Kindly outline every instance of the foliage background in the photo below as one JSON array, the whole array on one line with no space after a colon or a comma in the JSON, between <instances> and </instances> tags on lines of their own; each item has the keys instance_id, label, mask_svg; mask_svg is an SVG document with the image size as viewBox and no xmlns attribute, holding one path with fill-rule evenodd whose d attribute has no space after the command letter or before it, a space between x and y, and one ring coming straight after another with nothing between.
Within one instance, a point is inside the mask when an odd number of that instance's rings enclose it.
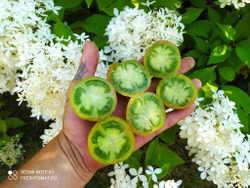
<instances>
[{"instance_id":1,"label":"foliage background","mask_svg":"<svg viewBox=\"0 0 250 188\"><path fill-rule=\"evenodd\" d=\"M180 7L178 10L182 17L182 22L185 26L184 43L179 47L183 57L190 56L196 60L196 65L187 75L191 78L199 78L202 82L202 88L199 92L199 97L204 97L203 105L212 101L212 94L210 87L216 89L223 89L230 100L236 103L236 110L241 121L244 126L241 131L245 134L249 134L250 108L249 88L250 44L250 5L248 4L237 10L233 5L220 8L220 1L208 0L176 0L166 1L158 0L150 6L152 10L156 10L161 7L174 8L177 3ZM77 40L73 34L74 33L80 34L84 32L89 36L90 40L94 41L100 49L108 45L108 38L104 33L109 22L114 16L113 9L117 8L119 12L123 10L125 6L133 8L136 6L143 9L147 12L149 7L140 4L147 2L143 0L74 0L54 0L55 5L62 7L57 15L52 11L47 12L49 17L48 22L52 27L52 30L55 35L66 39L70 36L73 41ZM160 164L157 158L152 157L155 150L151 151L150 146L158 145L163 143L167 145L170 153L176 157L176 160L164 162L168 166L165 174L167 174L166 179L183 180L182 187L216 187L211 183L199 178L199 173L195 164L191 162L191 157L188 157L188 153L185 149L185 140L181 140L178 135L178 125L174 128L166 131L152 142L142 148L139 153L135 154L126 161L131 165L135 167L149 165L157 165L162 167L164 164ZM30 110L25 103L18 107L16 100L18 96L7 93L2 93L0 98L6 105L0 109L12 111L11 116L21 119L28 124L19 128L7 130L9 135L14 135L18 133L24 133L20 141L23 145L26 152L20 162L12 167L12 169L17 169L42 148L42 143L39 137L43 134L44 129L47 129L52 120L46 122L41 119L30 118ZM113 167L108 167L98 171L91 181L86 187L105 187L109 186L109 180L106 175ZM7 171L8 167L3 165L0 174L2 182L7 176ZM159 156L166 154L160 146L159 148Z\"/></svg>"}]
</instances>

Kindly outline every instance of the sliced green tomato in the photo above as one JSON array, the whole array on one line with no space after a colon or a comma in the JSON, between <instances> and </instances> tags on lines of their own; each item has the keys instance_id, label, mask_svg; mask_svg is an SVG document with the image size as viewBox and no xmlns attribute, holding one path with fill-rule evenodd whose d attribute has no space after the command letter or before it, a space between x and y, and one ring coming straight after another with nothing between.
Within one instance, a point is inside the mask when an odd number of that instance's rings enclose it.
<instances>
[{"instance_id":1,"label":"sliced green tomato","mask_svg":"<svg viewBox=\"0 0 250 188\"><path fill-rule=\"evenodd\" d=\"M133 133L130 127L127 122L120 118L111 116L104 120L97 122L91 130L88 137L88 145L89 151L93 159L100 163L105 164L113 164L121 162L127 159L132 153L134 149L135 145L135 138Z\"/></svg>"},{"instance_id":2,"label":"sliced green tomato","mask_svg":"<svg viewBox=\"0 0 250 188\"><path fill-rule=\"evenodd\" d=\"M156 91L157 95L161 98L163 102L167 107L175 109L183 109L188 107L192 105L195 100L197 96L197 89L195 85L192 81L192 80L185 76L181 74L174 74L161 80L158 85Z\"/></svg>"},{"instance_id":3,"label":"sliced green tomato","mask_svg":"<svg viewBox=\"0 0 250 188\"><path fill-rule=\"evenodd\" d=\"M147 92L143 93L139 93L131 98L128 104L126 112L126 118L134 133L141 136L149 136L153 132L159 129L164 125L166 118L165 108L163 103L161 99L155 94L150 92Z\"/></svg>"},{"instance_id":4,"label":"sliced green tomato","mask_svg":"<svg viewBox=\"0 0 250 188\"><path fill-rule=\"evenodd\" d=\"M84 119L92 121L97 121L105 118L113 113L116 107L117 101L116 94L114 89L112 85L106 80L102 78L93 76L94 77L89 77L82 80L75 85L72 90L70 96L70 103L73 109L78 116Z\"/></svg>"},{"instance_id":5,"label":"sliced green tomato","mask_svg":"<svg viewBox=\"0 0 250 188\"><path fill-rule=\"evenodd\" d=\"M117 92L125 96L131 96L137 93L138 92L143 92L147 90L150 85L151 81L151 77L149 73L145 68L143 65L136 61L132 60L128 60L121 63L119 63L113 64L109 69L107 74L107 78L112 84Z\"/></svg>"},{"instance_id":6,"label":"sliced green tomato","mask_svg":"<svg viewBox=\"0 0 250 188\"><path fill-rule=\"evenodd\" d=\"M178 48L175 44L168 41L161 40L156 42L147 50L147 51L144 57L144 64L146 68L154 77L161 78L170 74L177 73L181 65L181 57L180 52Z\"/></svg>"}]
</instances>

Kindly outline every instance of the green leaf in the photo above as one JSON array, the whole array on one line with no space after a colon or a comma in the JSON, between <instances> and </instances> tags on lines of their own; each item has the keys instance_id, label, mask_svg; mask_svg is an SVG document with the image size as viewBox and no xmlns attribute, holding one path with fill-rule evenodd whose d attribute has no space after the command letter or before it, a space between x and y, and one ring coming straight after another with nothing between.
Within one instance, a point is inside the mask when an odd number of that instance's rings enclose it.
<instances>
[{"instance_id":1,"label":"green leaf","mask_svg":"<svg viewBox=\"0 0 250 188\"><path fill-rule=\"evenodd\" d=\"M232 51L232 49L230 45L223 44L223 45L218 46L213 49L212 51L208 62L207 65L213 64L220 63L226 60L230 55Z\"/></svg>"},{"instance_id":2,"label":"green leaf","mask_svg":"<svg viewBox=\"0 0 250 188\"><path fill-rule=\"evenodd\" d=\"M103 10L109 6L115 1L113 0L98 0L96 1L98 6L101 11Z\"/></svg>"},{"instance_id":3,"label":"green leaf","mask_svg":"<svg viewBox=\"0 0 250 188\"><path fill-rule=\"evenodd\" d=\"M7 118L3 121L5 122L8 129L13 128L17 128L25 125L28 124L23 121L17 118Z\"/></svg>"},{"instance_id":4,"label":"green leaf","mask_svg":"<svg viewBox=\"0 0 250 188\"><path fill-rule=\"evenodd\" d=\"M238 23L235 28L236 32L236 37L234 37L238 40L248 36L250 33L250 26L249 22L250 18L250 12L248 13L244 16L243 17Z\"/></svg>"},{"instance_id":5,"label":"green leaf","mask_svg":"<svg viewBox=\"0 0 250 188\"><path fill-rule=\"evenodd\" d=\"M221 30L225 38L226 37L228 40L233 41L235 40L236 33L236 31L232 26L228 25L225 25L217 24Z\"/></svg>"},{"instance_id":6,"label":"green leaf","mask_svg":"<svg viewBox=\"0 0 250 188\"><path fill-rule=\"evenodd\" d=\"M211 103L213 99L212 96L214 94L212 90L210 89L213 88L216 92L218 89L218 84L216 82L212 82L210 81L205 84L207 85L205 85L201 88L204 92L205 94L205 98L203 102L202 100L202 104L207 104Z\"/></svg>"},{"instance_id":7,"label":"green leaf","mask_svg":"<svg viewBox=\"0 0 250 188\"><path fill-rule=\"evenodd\" d=\"M206 68L198 70L195 70L193 74L190 77L191 79L196 78L200 79L201 83L202 81L202 86L203 86L209 81L216 66L214 66L212 67Z\"/></svg>"},{"instance_id":8,"label":"green leaf","mask_svg":"<svg viewBox=\"0 0 250 188\"><path fill-rule=\"evenodd\" d=\"M138 149L132 153L131 156L135 158L139 161L140 161L142 155L142 151L139 149Z\"/></svg>"},{"instance_id":9,"label":"green leaf","mask_svg":"<svg viewBox=\"0 0 250 188\"><path fill-rule=\"evenodd\" d=\"M236 33L236 37L234 37L238 40L248 36L250 33L250 26L249 22L250 18L250 12L248 13L244 16L243 17L238 23L235 27Z\"/></svg>"},{"instance_id":10,"label":"green leaf","mask_svg":"<svg viewBox=\"0 0 250 188\"><path fill-rule=\"evenodd\" d=\"M3 106L5 106L5 103L0 101L0 108Z\"/></svg>"},{"instance_id":11,"label":"green leaf","mask_svg":"<svg viewBox=\"0 0 250 188\"><path fill-rule=\"evenodd\" d=\"M228 81L230 81L234 80L235 76L235 72L232 68L228 67L220 67L222 68L218 68L219 73L222 77Z\"/></svg>"},{"instance_id":12,"label":"green leaf","mask_svg":"<svg viewBox=\"0 0 250 188\"><path fill-rule=\"evenodd\" d=\"M92 41L93 42L96 44L99 49L101 49L105 47L106 46L107 46L108 41L108 37L106 36L97 36L93 38Z\"/></svg>"},{"instance_id":13,"label":"green leaf","mask_svg":"<svg viewBox=\"0 0 250 188\"><path fill-rule=\"evenodd\" d=\"M147 150L145 162L145 165L154 165L157 160L158 160L160 151L158 140L158 138L155 139L155 140L151 142Z\"/></svg>"},{"instance_id":14,"label":"green leaf","mask_svg":"<svg viewBox=\"0 0 250 188\"><path fill-rule=\"evenodd\" d=\"M59 23L55 24L54 28L54 32L57 37L61 38L63 37L64 39L68 39L69 37L69 35L74 42L75 40L75 36L74 36L72 31L69 26L68 26L65 24L61 22L57 22Z\"/></svg>"},{"instance_id":15,"label":"green leaf","mask_svg":"<svg viewBox=\"0 0 250 188\"><path fill-rule=\"evenodd\" d=\"M162 167L161 165L162 172L160 174L156 174L158 180L159 179L165 177L168 173L169 175L169 165L170 165L168 162L166 165L165 163Z\"/></svg>"},{"instance_id":16,"label":"green leaf","mask_svg":"<svg viewBox=\"0 0 250 188\"><path fill-rule=\"evenodd\" d=\"M60 21L62 21L64 17L65 6L64 1L65 0L54 0L54 2L55 6L59 6L62 7L59 11L58 9L58 14L60 15L57 15Z\"/></svg>"},{"instance_id":17,"label":"green leaf","mask_svg":"<svg viewBox=\"0 0 250 188\"><path fill-rule=\"evenodd\" d=\"M250 98L247 93L244 92L244 91L237 87L228 85L223 85L222 84L221 89L224 90L226 96L232 101L233 101L238 105L242 107L246 115L246 116L250 114Z\"/></svg>"},{"instance_id":18,"label":"green leaf","mask_svg":"<svg viewBox=\"0 0 250 188\"><path fill-rule=\"evenodd\" d=\"M187 34L188 34L192 36L199 36L208 38L208 37L205 31L204 32L204 28L195 22L190 24L189 24L185 26L186 35Z\"/></svg>"},{"instance_id":19,"label":"green leaf","mask_svg":"<svg viewBox=\"0 0 250 188\"><path fill-rule=\"evenodd\" d=\"M160 0L156 0L155 3L154 3L151 5L157 8L166 7L168 7L166 8L173 9L175 7L177 6L175 5L181 4L181 2L177 0L166 1Z\"/></svg>"},{"instance_id":20,"label":"green leaf","mask_svg":"<svg viewBox=\"0 0 250 188\"><path fill-rule=\"evenodd\" d=\"M246 63L249 68L250 66L250 52L249 54L250 50L250 38L247 39L242 41L236 44L236 54L237 54L241 61Z\"/></svg>"},{"instance_id":21,"label":"green leaf","mask_svg":"<svg viewBox=\"0 0 250 188\"><path fill-rule=\"evenodd\" d=\"M200 50L205 53L208 53L209 51L209 47L208 43L206 43L203 39L196 37L194 37L194 39L196 43L196 44L199 49Z\"/></svg>"},{"instance_id":22,"label":"green leaf","mask_svg":"<svg viewBox=\"0 0 250 188\"><path fill-rule=\"evenodd\" d=\"M220 30L219 26L215 27L214 27L211 38L210 37L210 41L212 41L217 40L215 41L220 40L224 43L221 39L223 39L226 43L230 45L231 43L231 41L227 38L225 36L221 29ZM211 49L213 49L212 47Z\"/></svg>"},{"instance_id":23,"label":"green leaf","mask_svg":"<svg viewBox=\"0 0 250 188\"><path fill-rule=\"evenodd\" d=\"M184 53L184 57L188 57L197 58L198 59L202 54L203 56L203 52L202 52L198 50L191 50L185 54Z\"/></svg>"},{"instance_id":24,"label":"green leaf","mask_svg":"<svg viewBox=\"0 0 250 188\"><path fill-rule=\"evenodd\" d=\"M176 123L173 127L174 131L174 135L175 134L180 131L180 125L179 125Z\"/></svg>"},{"instance_id":25,"label":"green leaf","mask_svg":"<svg viewBox=\"0 0 250 188\"><path fill-rule=\"evenodd\" d=\"M103 11L109 15L110 16L114 16L113 11L114 8L117 8L119 12L124 10L124 7L128 6L130 8L135 8L135 6L131 1L125 0L116 0L118 1L114 1L116 2L110 5L110 6L106 8L102 8L102 12ZM105 0L101 0L99 1L103 1Z\"/></svg>"},{"instance_id":26,"label":"green leaf","mask_svg":"<svg viewBox=\"0 0 250 188\"><path fill-rule=\"evenodd\" d=\"M204 31L208 37L212 34L213 28L215 27L215 23L214 25L211 21L205 20L200 20L195 22L197 23L197 24L202 27Z\"/></svg>"},{"instance_id":27,"label":"green leaf","mask_svg":"<svg viewBox=\"0 0 250 188\"><path fill-rule=\"evenodd\" d=\"M233 25L239 18L239 10L237 9L233 9L226 17L223 22L224 25Z\"/></svg>"},{"instance_id":28,"label":"green leaf","mask_svg":"<svg viewBox=\"0 0 250 188\"><path fill-rule=\"evenodd\" d=\"M182 23L185 24L189 24L195 21L200 15L204 9L194 8L187 8L186 11L182 16Z\"/></svg>"},{"instance_id":29,"label":"green leaf","mask_svg":"<svg viewBox=\"0 0 250 188\"><path fill-rule=\"evenodd\" d=\"M199 59L198 58L197 67L199 67L205 65L208 60L208 56L206 55L201 55Z\"/></svg>"},{"instance_id":30,"label":"green leaf","mask_svg":"<svg viewBox=\"0 0 250 188\"><path fill-rule=\"evenodd\" d=\"M85 21L83 20L79 20L81 21L77 21L73 23L70 25L69 26L71 29L76 28L82 27L83 26Z\"/></svg>"},{"instance_id":31,"label":"green leaf","mask_svg":"<svg viewBox=\"0 0 250 188\"><path fill-rule=\"evenodd\" d=\"M243 63L237 55L235 49L235 47L232 51L232 52L228 59L228 63L231 68L237 72L239 72L241 68Z\"/></svg>"},{"instance_id":32,"label":"green leaf","mask_svg":"<svg viewBox=\"0 0 250 188\"><path fill-rule=\"evenodd\" d=\"M93 1L94 0L86 0L87 6L89 8Z\"/></svg>"},{"instance_id":33,"label":"green leaf","mask_svg":"<svg viewBox=\"0 0 250 188\"><path fill-rule=\"evenodd\" d=\"M199 20L201 21L197 21L193 23L186 25L185 28L186 33L190 35L195 37L196 36L204 37L208 38L210 35L214 27L214 24L209 21L205 20Z\"/></svg>"},{"instance_id":34,"label":"green leaf","mask_svg":"<svg viewBox=\"0 0 250 188\"><path fill-rule=\"evenodd\" d=\"M64 0L65 4L65 8L72 8L77 6L83 1L85 0L72 0L74 1L70 0ZM87 2L89 0L85 1Z\"/></svg>"},{"instance_id":35,"label":"green leaf","mask_svg":"<svg viewBox=\"0 0 250 188\"><path fill-rule=\"evenodd\" d=\"M241 132L243 132L245 134L249 134L249 122L247 117L243 110L241 108L237 108L237 114L239 118L241 124L244 125L244 126L240 128Z\"/></svg>"},{"instance_id":36,"label":"green leaf","mask_svg":"<svg viewBox=\"0 0 250 188\"><path fill-rule=\"evenodd\" d=\"M195 6L201 8L205 8L207 4L206 0L190 0L191 3Z\"/></svg>"},{"instance_id":37,"label":"green leaf","mask_svg":"<svg viewBox=\"0 0 250 188\"><path fill-rule=\"evenodd\" d=\"M0 118L0 132L6 133L5 132L7 131L7 127L5 122Z\"/></svg>"},{"instance_id":38,"label":"green leaf","mask_svg":"<svg viewBox=\"0 0 250 188\"><path fill-rule=\"evenodd\" d=\"M12 112L13 111L4 110L0 112L0 118L4 119L8 117L9 117L9 116Z\"/></svg>"},{"instance_id":39,"label":"green leaf","mask_svg":"<svg viewBox=\"0 0 250 188\"><path fill-rule=\"evenodd\" d=\"M140 163L139 162L135 157L131 156L124 162L129 165L129 168L134 168L138 170L140 167Z\"/></svg>"},{"instance_id":40,"label":"green leaf","mask_svg":"<svg viewBox=\"0 0 250 188\"><path fill-rule=\"evenodd\" d=\"M58 18L58 14L57 16L53 11L49 10L51 11L47 11L46 13L48 16L48 21L52 20L52 21L56 22L56 23L60 21L59 16Z\"/></svg>"},{"instance_id":41,"label":"green leaf","mask_svg":"<svg viewBox=\"0 0 250 188\"><path fill-rule=\"evenodd\" d=\"M160 132L159 137L165 142L166 142L170 144L174 144L175 140L175 136L174 131L170 128L167 129L161 133Z\"/></svg>"},{"instance_id":42,"label":"green leaf","mask_svg":"<svg viewBox=\"0 0 250 188\"><path fill-rule=\"evenodd\" d=\"M221 21L221 19L220 15L217 11L213 9L208 6L207 8L208 10L208 16L210 20L214 23L220 23Z\"/></svg>"},{"instance_id":43,"label":"green leaf","mask_svg":"<svg viewBox=\"0 0 250 188\"><path fill-rule=\"evenodd\" d=\"M105 31L106 28L109 23L109 22L111 19L111 17L98 14L95 14L90 17L86 19L84 25L82 27L87 31L93 33L94 33L99 36L104 35Z\"/></svg>"},{"instance_id":44,"label":"green leaf","mask_svg":"<svg viewBox=\"0 0 250 188\"><path fill-rule=\"evenodd\" d=\"M158 166L162 166L166 164L169 164L169 168L170 167L178 165L185 163L184 162L181 157L180 157L174 152L170 150L167 146L163 146L163 148L161 144L159 157L156 163Z\"/></svg>"}]
</instances>

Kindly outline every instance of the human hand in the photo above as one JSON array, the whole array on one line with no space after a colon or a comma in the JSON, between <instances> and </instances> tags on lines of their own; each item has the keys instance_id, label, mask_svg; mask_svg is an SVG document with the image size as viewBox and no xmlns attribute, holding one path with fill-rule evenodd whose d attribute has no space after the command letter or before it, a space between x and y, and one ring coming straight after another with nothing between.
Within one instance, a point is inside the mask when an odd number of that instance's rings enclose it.
<instances>
[{"instance_id":1,"label":"human hand","mask_svg":"<svg viewBox=\"0 0 250 188\"><path fill-rule=\"evenodd\" d=\"M71 83L68 90L67 95L67 100L65 105L65 109L63 121L63 127L62 132L66 139L74 150L77 151L77 158L80 165L83 171L87 172L94 173L100 168L104 167L105 165L99 163L94 160L91 156L88 150L88 135L91 129L96 122L93 122L82 119L76 115L69 102L70 93L75 84L81 80L85 78L90 76L94 76L96 68L98 63L99 55L99 51L95 44L89 41L85 43L84 51L80 62L78 71L75 77ZM171 112L166 115L166 121L164 126L159 130L154 132L149 137L143 137L135 135L136 142L135 146L135 150L139 148L149 141L154 137L163 131L172 126L176 123L190 114L195 108L194 104L186 109ZM126 107L128 102L130 98L117 94L117 105L116 109L112 115L120 117L126 120ZM183 58L181 66L178 73L182 74L186 72L192 68L196 62L191 58ZM153 79L150 87L147 91L155 92L156 87L160 79ZM198 90L202 86L198 79L193 80ZM143 59L140 59L139 62L143 64Z\"/></svg>"}]
</instances>

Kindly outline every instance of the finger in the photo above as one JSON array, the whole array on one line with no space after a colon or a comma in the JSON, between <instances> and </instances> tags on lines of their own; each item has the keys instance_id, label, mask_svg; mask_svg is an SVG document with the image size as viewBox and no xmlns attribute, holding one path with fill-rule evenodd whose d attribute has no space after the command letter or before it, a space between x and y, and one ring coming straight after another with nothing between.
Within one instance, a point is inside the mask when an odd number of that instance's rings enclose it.
<instances>
[{"instance_id":1,"label":"finger","mask_svg":"<svg viewBox=\"0 0 250 188\"><path fill-rule=\"evenodd\" d=\"M184 74L193 68L195 64L195 60L193 58L189 57L186 57L182 59L180 68L179 69L177 73L180 74Z\"/></svg>"},{"instance_id":2,"label":"finger","mask_svg":"<svg viewBox=\"0 0 250 188\"><path fill-rule=\"evenodd\" d=\"M195 85L198 91L201 87L202 85L202 84L200 80L196 78L194 79L192 79L192 80Z\"/></svg>"},{"instance_id":3,"label":"finger","mask_svg":"<svg viewBox=\"0 0 250 188\"><path fill-rule=\"evenodd\" d=\"M78 70L76 74L69 87L68 91L67 96L69 96L69 94L74 85L81 80L87 77L94 76L98 62L99 58L99 51L97 47L94 43L90 41L86 41L84 46L84 50L79 64Z\"/></svg>"},{"instance_id":4,"label":"finger","mask_svg":"<svg viewBox=\"0 0 250 188\"><path fill-rule=\"evenodd\" d=\"M75 122L80 122L81 120L81 118L77 116L71 107L69 100L70 93L75 84L84 78L91 76L94 76L96 68L98 63L99 57L99 51L96 45L93 43L89 41L86 41L84 46L84 50L79 64L78 70L74 78L69 86L67 93L66 100L64 115L64 120L72 120Z\"/></svg>"}]
</instances>

